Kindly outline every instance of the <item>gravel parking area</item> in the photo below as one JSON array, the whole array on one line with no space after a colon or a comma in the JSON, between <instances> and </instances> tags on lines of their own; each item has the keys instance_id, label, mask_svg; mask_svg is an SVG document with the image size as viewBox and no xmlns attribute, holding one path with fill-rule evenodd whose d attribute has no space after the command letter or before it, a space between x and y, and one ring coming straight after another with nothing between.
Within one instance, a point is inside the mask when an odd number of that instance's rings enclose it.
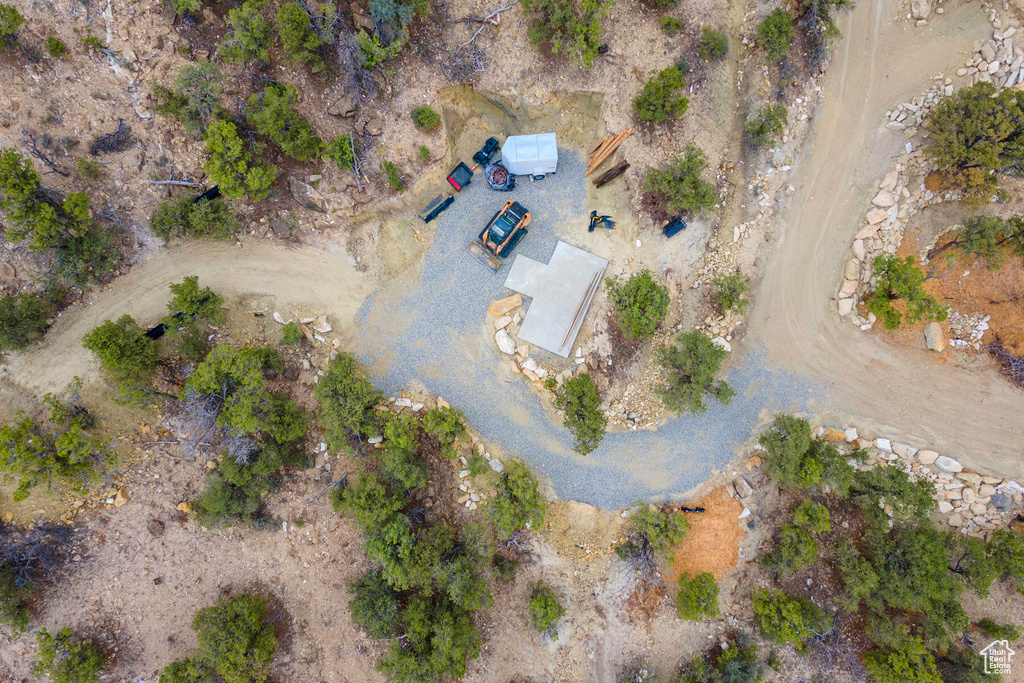
<instances>
[{"instance_id":1,"label":"gravel parking area","mask_svg":"<svg viewBox=\"0 0 1024 683\"><path fill-rule=\"evenodd\" d=\"M416 379L463 411L488 442L498 444L507 454L518 454L548 480L557 496L611 508L633 504L637 499L676 499L733 458L735 448L750 438L759 421L769 419L774 410L798 410L809 396L809 387L795 377L770 370L757 354L748 355L741 366L730 370L727 379L738 392L730 406L712 405L705 415L674 419L657 432L609 434L596 452L582 458L571 450L572 440L496 349L485 318L489 302L512 293L503 286L511 258L493 275L464 249L503 202L513 197L532 212L529 232L515 251L546 263L558 238L585 249L596 234L586 233L588 210L581 157L567 153L560 158L558 173L535 183L524 177L510 194L490 190L481 171L437 222L435 240L426 255L421 280L411 288L398 285L375 293L360 310L357 346L376 373L375 379L388 393L400 390Z\"/></svg>"}]
</instances>

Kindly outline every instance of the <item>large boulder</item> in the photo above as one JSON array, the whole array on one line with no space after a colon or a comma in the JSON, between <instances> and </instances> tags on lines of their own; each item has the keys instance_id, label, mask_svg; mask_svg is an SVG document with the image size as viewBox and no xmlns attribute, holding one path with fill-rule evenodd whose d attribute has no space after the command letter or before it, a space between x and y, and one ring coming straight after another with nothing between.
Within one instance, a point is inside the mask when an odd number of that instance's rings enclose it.
<instances>
[{"instance_id":1,"label":"large boulder","mask_svg":"<svg viewBox=\"0 0 1024 683\"><path fill-rule=\"evenodd\" d=\"M350 90L343 95L327 109L329 115L345 118L354 117L358 108L358 96L355 90Z\"/></svg>"},{"instance_id":2,"label":"large boulder","mask_svg":"<svg viewBox=\"0 0 1024 683\"><path fill-rule=\"evenodd\" d=\"M322 213L327 213L327 203L322 194L310 185L294 177L289 177L289 190L292 196L299 204L305 208Z\"/></svg>"},{"instance_id":3,"label":"large boulder","mask_svg":"<svg viewBox=\"0 0 1024 683\"><path fill-rule=\"evenodd\" d=\"M942 352L946 347L946 339L941 324L933 321L926 324L924 330L924 334L928 349L938 352Z\"/></svg>"},{"instance_id":4,"label":"large boulder","mask_svg":"<svg viewBox=\"0 0 1024 683\"><path fill-rule=\"evenodd\" d=\"M929 18L931 11L931 0L912 0L911 5L911 14L915 20L920 20Z\"/></svg>"},{"instance_id":5,"label":"large boulder","mask_svg":"<svg viewBox=\"0 0 1024 683\"><path fill-rule=\"evenodd\" d=\"M506 314L522 305L522 296L517 293L510 296L495 301L491 303L488 309L488 313L497 317L505 316Z\"/></svg>"}]
</instances>

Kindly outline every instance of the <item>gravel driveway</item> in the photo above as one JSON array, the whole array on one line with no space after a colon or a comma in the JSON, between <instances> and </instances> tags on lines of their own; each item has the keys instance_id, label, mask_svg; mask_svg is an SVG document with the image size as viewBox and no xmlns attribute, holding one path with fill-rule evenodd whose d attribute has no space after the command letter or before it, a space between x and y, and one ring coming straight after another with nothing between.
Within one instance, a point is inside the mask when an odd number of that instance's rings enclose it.
<instances>
[{"instance_id":1,"label":"gravel driveway","mask_svg":"<svg viewBox=\"0 0 1024 683\"><path fill-rule=\"evenodd\" d=\"M704 416L676 418L657 431L607 435L598 450L583 458L571 450L571 435L551 416L521 377L511 373L508 360L495 348L485 316L489 302L512 293L503 286L511 258L494 276L464 250L494 212L512 197L533 213L529 232L515 251L546 263L558 238L587 249L587 196L582 175L585 166L577 155L562 156L557 174L535 183L521 177L513 193L490 191L481 172L438 220L435 240L425 257L422 279L411 291L398 286L378 292L367 301L357 316L360 329L358 346L377 372L374 380L387 392L399 391L416 379L463 411L486 440L524 458L538 474L544 475L559 497L611 508L628 505L639 499L678 498L733 458L735 449L750 438L759 421L778 410L799 410L810 395L810 386L796 377L767 369L763 357L752 353L726 376L738 395L730 406L712 405Z\"/></svg>"}]
</instances>

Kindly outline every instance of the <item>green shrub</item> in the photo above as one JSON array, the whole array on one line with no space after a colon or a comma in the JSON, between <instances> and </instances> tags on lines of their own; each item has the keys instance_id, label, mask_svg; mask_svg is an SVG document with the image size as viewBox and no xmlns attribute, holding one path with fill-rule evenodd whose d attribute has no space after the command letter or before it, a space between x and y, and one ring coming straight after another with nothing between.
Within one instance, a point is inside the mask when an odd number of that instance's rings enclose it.
<instances>
[{"instance_id":1,"label":"green shrub","mask_svg":"<svg viewBox=\"0 0 1024 683\"><path fill-rule=\"evenodd\" d=\"M994 531L990 543L990 551L997 570L1001 574L1006 574L1016 579L1018 583L1018 590L1022 590L1020 584L1024 579L1024 540L1012 531L1005 529Z\"/></svg>"},{"instance_id":2,"label":"green shrub","mask_svg":"<svg viewBox=\"0 0 1024 683\"><path fill-rule=\"evenodd\" d=\"M83 347L92 352L99 360L106 374L118 384L123 392L129 393L147 389L155 375L158 358L157 348L153 340L148 338L130 315L125 314L115 322L108 320L88 333L83 338Z\"/></svg>"},{"instance_id":3,"label":"green shrub","mask_svg":"<svg viewBox=\"0 0 1024 683\"><path fill-rule=\"evenodd\" d=\"M509 538L517 531L524 528L537 529L543 524L545 513L545 504L540 495L538 480L521 460L513 460L506 463L496 486L497 494L488 505L488 517L499 539L504 540Z\"/></svg>"},{"instance_id":4,"label":"green shrub","mask_svg":"<svg viewBox=\"0 0 1024 683\"><path fill-rule=\"evenodd\" d=\"M55 635L51 635L44 626L36 635L38 644L37 660L33 668L33 674L37 677L47 675L53 683L95 683L98 679L106 658L97 645L90 640L77 636L68 628L63 628Z\"/></svg>"},{"instance_id":5,"label":"green shrub","mask_svg":"<svg viewBox=\"0 0 1024 683\"><path fill-rule=\"evenodd\" d=\"M164 202L157 207L150 219L150 227L154 234L166 240L173 236L183 237L224 239L231 236L238 227L238 222L228 205L219 198L212 200L201 199L197 201L194 197L186 196Z\"/></svg>"},{"instance_id":6,"label":"green shrub","mask_svg":"<svg viewBox=\"0 0 1024 683\"><path fill-rule=\"evenodd\" d=\"M979 82L970 87L957 90L951 97L943 98L929 113L926 124L930 134L931 144L924 148L925 153L932 158L943 177L969 205L977 205L987 200L999 190L999 175L1019 166L1024 157L1024 147L1021 143L1024 126L1024 93L1010 89L999 91L990 83Z\"/></svg>"},{"instance_id":7,"label":"green shrub","mask_svg":"<svg viewBox=\"0 0 1024 683\"><path fill-rule=\"evenodd\" d=\"M606 280L606 287L609 297L616 306L620 328L631 338L644 340L652 336L667 313L669 298L667 287L656 282L649 270L645 269L633 275L623 285L610 278Z\"/></svg>"},{"instance_id":8,"label":"green shrub","mask_svg":"<svg viewBox=\"0 0 1024 683\"><path fill-rule=\"evenodd\" d=\"M990 619L986 618L977 623L978 628L987 636L994 639L1001 640L1005 639L1010 642L1017 640L1021 634L1021 628L1011 624L1000 624Z\"/></svg>"},{"instance_id":9,"label":"green shrub","mask_svg":"<svg viewBox=\"0 0 1024 683\"><path fill-rule=\"evenodd\" d=\"M659 25L664 33L671 36L677 35L682 29L684 24L682 20L676 17L666 15L662 15L659 19Z\"/></svg>"},{"instance_id":10,"label":"green shrub","mask_svg":"<svg viewBox=\"0 0 1024 683\"><path fill-rule=\"evenodd\" d=\"M370 570L348 584L348 590L354 597L348 604L353 621L362 628L372 639L386 639L399 635L401 626L400 605L398 595L384 580L379 572Z\"/></svg>"},{"instance_id":11,"label":"green shrub","mask_svg":"<svg viewBox=\"0 0 1024 683\"><path fill-rule=\"evenodd\" d=\"M565 610L552 590L543 582L539 582L534 585L529 605L531 623L537 632L553 640L558 640L557 622L565 615Z\"/></svg>"},{"instance_id":12,"label":"green shrub","mask_svg":"<svg viewBox=\"0 0 1024 683\"><path fill-rule=\"evenodd\" d=\"M387 655L378 663L378 669L395 681L435 681L444 676L460 679L466 675L468 659L474 659L479 656L481 639L467 612L442 596L415 595L403 612L403 620L406 625L406 645L396 639L392 639Z\"/></svg>"},{"instance_id":13,"label":"green shrub","mask_svg":"<svg viewBox=\"0 0 1024 683\"><path fill-rule=\"evenodd\" d=\"M580 454L585 455L595 450L604 437L607 419L600 407L600 398L590 375L586 373L578 373L563 384L562 388L556 392L554 400L556 407L564 412L564 425L574 437L574 450Z\"/></svg>"},{"instance_id":14,"label":"green shrub","mask_svg":"<svg viewBox=\"0 0 1024 683\"><path fill-rule=\"evenodd\" d=\"M799 651L803 650L806 639L823 631L826 623L826 616L822 610L809 600L789 595L777 590L761 590L754 591L753 598L755 620L767 639L780 644L790 643Z\"/></svg>"},{"instance_id":15,"label":"green shrub","mask_svg":"<svg viewBox=\"0 0 1024 683\"><path fill-rule=\"evenodd\" d=\"M411 117L416 127L422 131L427 132L434 130L441 124L441 116L432 108L428 105L417 105L411 112Z\"/></svg>"},{"instance_id":16,"label":"green shrub","mask_svg":"<svg viewBox=\"0 0 1024 683\"><path fill-rule=\"evenodd\" d=\"M713 289L712 298L723 314L734 311L740 314L745 314L749 306L750 301L745 295L750 289L748 278L737 271L721 275L715 278L712 284Z\"/></svg>"},{"instance_id":17,"label":"green shrub","mask_svg":"<svg viewBox=\"0 0 1024 683\"><path fill-rule=\"evenodd\" d=\"M49 326L49 321L57 312L63 293L60 288L52 287L42 292L25 292L0 298L0 355L8 351L24 349L31 343L40 338Z\"/></svg>"},{"instance_id":18,"label":"green shrub","mask_svg":"<svg viewBox=\"0 0 1024 683\"><path fill-rule=\"evenodd\" d=\"M80 42L88 49L99 51L106 49L106 44L99 38L90 34L80 39Z\"/></svg>"},{"instance_id":19,"label":"green shrub","mask_svg":"<svg viewBox=\"0 0 1024 683\"><path fill-rule=\"evenodd\" d=\"M450 460L455 460L457 456L454 444L467 433L464 423L464 415L460 410L447 406L434 408L426 413L423 422L424 431L438 442L442 455Z\"/></svg>"},{"instance_id":20,"label":"green shrub","mask_svg":"<svg viewBox=\"0 0 1024 683\"><path fill-rule=\"evenodd\" d=\"M678 578L679 590L675 601L680 617L687 620L696 620L716 617L719 613L717 599L719 590L712 574L705 572L699 573L692 577L683 571Z\"/></svg>"},{"instance_id":21,"label":"green shrub","mask_svg":"<svg viewBox=\"0 0 1024 683\"><path fill-rule=\"evenodd\" d=\"M759 683L762 679L762 666L757 659L758 649L752 638L745 633L729 640L727 647L715 645L704 653L685 662L682 667L679 678L673 683Z\"/></svg>"},{"instance_id":22,"label":"green shrub","mask_svg":"<svg viewBox=\"0 0 1024 683\"><path fill-rule=\"evenodd\" d=\"M332 504L337 512L354 517L367 533L377 531L387 524L408 502L401 491L393 490L397 488L390 482L386 483L374 472L362 472L354 483L335 489L332 495Z\"/></svg>"},{"instance_id":23,"label":"green shrub","mask_svg":"<svg viewBox=\"0 0 1024 683\"><path fill-rule=\"evenodd\" d=\"M697 53L700 58L710 61L715 61L723 59L726 55L728 51L728 39L726 34L710 26L703 26L701 30L701 39L697 49Z\"/></svg>"},{"instance_id":24,"label":"green shrub","mask_svg":"<svg viewBox=\"0 0 1024 683\"><path fill-rule=\"evenodd\" d=\"M534 17L533 23L528 35L531 42L535 44L547 43L552 53L568 53L588 68L592 66L601 44L602 24L610 4L605 0L526 0L523 4L524 13Z\"/></svg>"},{"instance_id":25,"label":"green shrub","mask_svg":"<svg viewBox=\"0 0 1024 683\"><path fill-rule=\"evenodd\" d=\"M430 149L425 145L420 145L418 148L417 155L420 161L424 162L429 161L430 157Z\"/></svg>"},{"instance_id":26,"label":"green shrub","mask_svg":"<svg viewBox=\"0 0 1024 683\"><path fill-rule=\"evenodd\" d=\"M384 175L390 187L396 191L400 191L404 189L405 185L397 166L390 160L383 160L380 166L380 169Z\"/></svg>"},{"instance_id":27,"label":"green shrub","mask_svg":"<svg viewBox=\"0 0 1024 683\"><path fill-rule=\"evenodd\" d=\"M198 636L199 648L193 656L176 661L161 673L160 683L197 683L210 680L214 674L220 677L227 683L266 683L277 647L277 642L266 599L257 595L243 593L233 596L220 598L215 605L199 610L195 615L191 626Z\"/></svg>"},{"instance_id":28,"label":"green shrub","mask_svg":"<svg viewBox=\"0 0 1024 683\"><path fill-rule=\"evenodd\" d=\"M956 248L965 259L975 257L984 261L987 268L993 271L1001 268L1004 263L1005 250L1009 250L1017 256L1024 257L1024 218L1017 215L1004 219L997 216L976 216L968 218L956 230L954 238L942 246L931 250L928 254L928 260L932 261L939 255L949 249Z\"/></svg>"},{"instance_id":29,"label":"green shrub","mask_svg":"<svg viewBox=\"0 0 1024 683\"><path fill-rule=\"evenodd\" d=\"M175 14L181 16L197 16L201 13L202 7L202 0L168 0Z\"/></svg>"},{"instance_id":30,"label":"green shrub","mask_svg":"<svg viewBox=\"0 0 1024 683\"><path fill-rule=\"evenodd\" d=\"M60 204L54 199L54 195L42 186L40 177L29 161L12 149L1 149L0 154L0 208L6 212L6 236L9 241L16 242L27 240L32 251L54 249L54 276L82 286L92 277L98 277L110 272L120 256L111 246L111 232L95 225L90 215L90 197L81 193L68 193Z\"/></svg>"},{"instance_id":31,"label":"green shrub","mask_svg":"<svg viewBox=\"0 0 1024 683\"><path fill-rule=\"evenodd\" d=\"M206 477L206 490L192 505L198 522L205 527L211 528L224 524L243 524L256 525L260 520L260 509L263 497L276 483L278 472L284 468L302 464L305 458L299 450L292 446L267 443L260 450L248 455L243 463L226 455L222 458L218 469L208 473Z\"/></svg>"},{"instance_id":32,"label":"green shrub","mask_svg":"<svg viewBox=\"0 0 1024 683\"><path fill-rule=\"evenodd\" d=\"M787 119L787 111L785 105L781 103L765 105L757 110L747 121L745 127L748 139L754 147L764 147L775 143L782 135Z\"/></svg>"},{"instance_id":33,"label":"green shrub","mask_svg":"<svg viewBox=\"0 0 1024 683\"><path fill-rule=\"evenodd\" d=\"M107 444L99 439L91 438L79 424L62 427L54 426L44 427L19 412L11 425L0 425L0 469L8 478L13 475L20 481L12 496L17 503L27 498L31 489L42 483L50 484L54 479L70 485L77 490L82 490L84 484L97 475L107 456Z\"/></svg>"},{"instance_id":34,"label":"green shrub","mask_svg":"<svg viewBox=\"0 0 1024 683\"><path fill-rule=\"evenodd\" d=\"M896 647L870 651L864 655L865 667L872 680L878 683L942 683L943 679L939 674L934 658L918 637L903 638Z\"/></svg>"},{"instance_id":35,"label":"green shrub","mask_svg":"<svg viewBox=\"0 0 1024 683\"><path fill-rule=\"evenodd\" d=\"M170 284L171 299L166 306L173 317L178 314L187 322L200 320L216 323L223 321L224 313L222 309L223 299L212 291L209 287L199 288L198 281L198 276L186 276L181 283L174 283Z\"/></svg>"},{"instance_id":36,"label":"green shrub","mask_svg":"<svg viewBox=\"0 0 1024 683\"><path fill-rule=\"evenodd\" d=\"M361 55L361 66L365 69L373 69L396 56L400 53L405 44L405 38L396 39L385 46L381 42L376 34L368 35L361 29L356 38L356 43Z\"/></svg>"},{"instance_id":37,"label":"green shrub","mask_svg":"<svg viewBox=\"0 0 1024 683\"><path fill-rule=\"evenodd\" d=\"M333 450L343 450L347 445L348 437L370 437L376 435L380 425L374 407L383 397L363 375L355 358L344 351L331 361L325 374L314 388L314 394L319 403L318 414L319 421L325 430L325 439Z\"/></svg>"},{"instance_id":38,"label":"green shrub","mask_svg":"<svg viewBox=\"0 0 1024 683\"><path fill-rule=\"evenodd\" d=\"M875 289L868 298L867 306L870 311L883 320L886 329L899 329L905 319L908 323L915 323L923 319L943 321L947 318L948 310L933 297L927 294L923 287L927 277L923 270L916 266L914 256L908 256L903 259L889 255L877 255L873 262L873 268L876 279ZM905 306L905 314L893 307L893 302L900 300Z\"/></svg>"},{"instance_id":39,"label":"green shrub","mask_svg":"<svg viewBox=\"0 0 1024 683\"><path fill-rule=\"evenodd\" d=\"M657 360L665 372L667 382L654 388L664 405L677 414L688 412L700 414L706 411L705 395L709 394L725 405L729 404L736 393L724 380L715 381L715 377L728 353L698 330L677 335L676 345L663 347L658 351Z\"/></svg>"},{"instance_id":40,"label":"green shrub","mask_svg":"<svg viewBox=\"0 0 1024 683\"><path fill-rule=\"evenodd\" d=\"M292 441L302 435L308 426L308 420L295 403L285 397L271 394L264 387L263 370L274 370L280 363L280 357L271 349L238 348L227 344L220 344L212 350L183 385L180 396L182 401L214 396L217 403L217 425L235 437L252 435L264 429L278 442Z\"/></svg>"},{"instance_id":41,"label":"green shrub","mask_svg":"<svg viewBox=\"0 0 1024 683\"><path fill-rule=\"evenodd\" d=\"M77 170L80 177L87 180L96 180L100 178L102 174L102 167L96 162L84 159L80 159L77 163Z\"/></svg>"},{"instance_id":42,"label":"green shrub","mask_svg":"<svg viewBox=\"0 0 1024 683\"><path fill-rule=\"evenodd\" d=\"M829 511L825 506L808 499L804 499L794 510L792 523L811 532L827 532L831 531L830 515Z\"/></svg>"},{"instance_id":43,"label":"green shrub","mask_svg":"<svg viewBox=\"0 0 1024 683\"><path fill-rule=\"evenodd\" d=\"M216 65L208 61L185 64L179 71L173 90L157 84L153 84L153 97L162 101L154 107L157 114L175 116L188 132L194 134L202 133L213 120L225 112L219 100L223 89L223 74Z\"/></svg>"},{"instance_id":44,"label":"green shrub","mask_svg":"<svg viewBox=\"0 0 1024 683\"><path fill-rule=\"evenodd\" d=\"M28 601L34 592L30 584L18 581L13 568L9 562L1 562L0 567L0 624L6 624L13 632L16 637L27 629L29 622L29 616Z\"/></svg>"},{"instance_id":45,"label":"green shrub","mask_svg":"<svg viewBox=\"0 0 1024 683\"><path fill-rule=\"evenodd\" d=\"M227 24L232 28L224 37L220 44L221 56L226 63L265 62L269 61L269 48L274 42L272 25L263 18L261 12L262 2L258 0L246 0L240 8L228 10Z\"/></svg>"},{"instance_id":46,"label":"green shrub","mask_svg":"<svg viewBox=\"0 0 1024 683\"><path fill-rule=\"evenodd\" d=\"M647 507L643 507L632 516L632 526L635 538L628 543L625 554L627 555L638 550L645 553L649 552L671 563L673 562L673 547L681 543L684 539L688 530L688 521L679 514L664 512L660 510L652 510ZM620 557L625 553L619 552Z\"/></svg>"},{"instance_id":47,"label":"green shrub","mask_svg":"<svg viewBox=\"0 0 1024 683\"><path fill-rule=\"evenodd\" d=\"M776 8L763 20L757 25L757 39L759 44L765 48L768 60L772 62L779 62L788 52L795 33L792 19L782 8Z\"/></svg>"},{"instance_id":48,"label":"green shrub","mask_svg":"<svg viewBox=\"0 0 1024 683\"><path fill-rule=\"evenodd\" d=\"M428 475L427 463L417 453L419 426L417 419L412 416L397 416L389 414L384 423L384 442L379 457L382 469L388 475L402 484L405 489L418 489L426 486Z\"/></svg>"},{"instance_id":49,"label":"green shrub","mask_svg":"<svg viewBox=\"0 0 1024 683\"><path fill-rule=\"evenodd\" d=\"M284 153L299 161L306 162L320 156L322 144L311 129L309 122L294 110L297 99L297 91L293 85L271 83L262 92L253 94L248 101L250 109L247 116L249 122L256 127L257 131L278 145Z\"/></svg>"},{"instance_id":50,"label":"green shrub","mask_svg":"<svg viewBox=\"0 0 1024 683\"><path fill-rule=\"evenodd\" d=\"M47 52L51 57L56 58L60 57L67 53L68 51L67 45L62 41L54 36L48 36L46 39L45 44Z\"/></svg>"},{"instance_id":51,"label":"green shrub","mask_svg":"<svg viewBox=\"0 0 1024 683\"><path fill-rule=\"evenodd\" d=\"M279 6L276 17L276 27L282 43L287 60L294 64L305 64L309 66L312 73L317 73L323 70L326 65L319 52L323 44L313 29L309 16L299 3L293 2L287 2Z\"/></svg>"},{"instance_id":52,"label":"green shrub","mask_svg":"<svg viewBox=\"0 0 1024 683\"><path fill-rule=\"evenodd\" d=\"M339 135L332 141L323 145L322 152L323 158L332 160L338 165L339 169L343 171L352 169L355 161L355 154L351 137L343 135Z\"/></svg>"},{"instance_id":53,"label":"green shrub","mask_svg":"<svg viewBox=\"0 0 1024 683\"><path fill-rule=\"evenodd\" d=\"M683 115L688 108L689 100L680 92L685 92L686 78L682 71L674 65L661 71L645 84L643 88L633 101L632 105L637 117L644 121L661 123L671 118L677 118Z\"/></svg>"},{"instance_id":54,"label":"green shrub","mask_svg":"<svg viewBox=\"0 0 1024 683\"><path fill-rule=\"evenodd\" d=\"M17 32L21 25L25 22L25 18L14 6L2 3L0 3L0 48L9 48L18 45Z\"/></svg>"},{"instance_id":55,"label":"green shrub","mask_svg":"<svg viewBox=\"0 0 1024 683\"><path fill-rule=\"evenodd\" d=\"M898 468L890 467L879 467L871 470L859 471L854 474L850 486L851 494L860 504L869 520L878 524L887 523L887 517L881 509L882 504L886 505L895 521L922 521L934 507L934 488L926 480L912 481L907 473Z\"/></svg>"},{"instance_id":56,"label":"green shrub","mask_svg":"<svg viewBox=\"0 0 1024 683\"><path fill-rule=\"evenodd\" d=\"M714 186L701 178L702 174L708 163L705 154L693 144L688 144L685 155L672 160L665 169L648 169L645 180L645 191L664 195L668 208L676 212L697 212L711 209L718 203L718 197Z\"/></svg>"},{"instance_id":57,"label":"green shrub","mask_svg":"<svg viewBox=\"0 0 1024 683\"><path fill-rule=\"evenodd\" d=\"M836 549L835 562L843 581L845 594L841 600L843 607L849 611L857 611L862 600L870 600L878 587L879 579L871 565L860 553L851 539L847 539Z\"/></svg>"},{"instance_id":58,"label":"green shrub","mask_svg":"<svg viewBox=\"0 0 1024 683\"><path fill-rule=\"evenodd\" d=\"M502 581L509 581L513 580L519 565L517 560L497 554L492 557L492 565L495 576Z\"/></svg>"},{"instance_id":59,"label":"green shrub","mask_svg":"<svg viewBox=\"0 0 1024 683\"><path fill-rule=\"evenodd\" d=\"M762 558L761 564L764 568L776 571L780 580L784 580L790 575L813 564L818 554L818 545L811 534L798 526L791 524L784 524L777 532L774 537L774 548L772 552Z\"/></svg>"},{"instance_id":60,"label":"green shrub","mask_svg":"<svg viewBox=\"0 0 1024 683\"><path fill-rule=\"evenodd\" d=\"M832 485L844 497L854 477L854 471L845 458L834 446L823 440L812 439L810 424L806 420L786 415L778 415L773 422L772 427L760 437L759 443L765 450L764 466L766 474L784 487L791 488L808 488L823 484Z\"/></svg>"},{"instance_id":61,"label":"green shrub","mask_svg":"<svg viewBox=\"0 0 1024 683\"><path fill-rule=\"evenodd\" d=\"M287 345L292 346L297 346L301 344L304 336L299 325L291 320L290 322L286 323L282 329L283 342Z\"/></svg>"},{"instance_id":62,"label":"green shrub","mask_svg":"<svg viewBox=\"0 0 1024 683\"><path fill-rule=\"evenodd\" d=\"M247 195L253 201L258 201L268 197L269 189L276 176L276 168L271 165L264 166L253 161L250 154L245 148L233 123L218 120L209 125L205 134L208 157L204 165L205 170L211 181L219 185L222 194L228 199L239 199Z\"/></svg>"}]
</instances>

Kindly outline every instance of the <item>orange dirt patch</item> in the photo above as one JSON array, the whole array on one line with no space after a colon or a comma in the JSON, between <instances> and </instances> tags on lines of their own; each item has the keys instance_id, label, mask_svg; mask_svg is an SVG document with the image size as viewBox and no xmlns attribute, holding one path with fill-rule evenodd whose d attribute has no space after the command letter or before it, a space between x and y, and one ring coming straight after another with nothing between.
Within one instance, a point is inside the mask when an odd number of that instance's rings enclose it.
<instances>
[{"instance_id":1,"label":"orange dirt patch","mask_svg":"<svg viewBox=\"0 0 1024 683\"><path fill-rule=\"evenodd\" d=\"M710 572L718 582L738 561L739 544L744 532L738 518L743 508L741 504L729 496L724 487L720 487L694 503L688 503L687 507L704 507L705 513L685 514L690 525L685 540L674 549L674 560L666 579L673 586L682 571L694 575L701 572Z\"/></svg>"},{"instance_id":2,"label":"orange dirt patch","mask_svg":"<svg viewBox=\"0 0 1024 683\"><path fill-rule=\"evenodd\" d=\"M959 251L951 249L938 256L926 266L931 277L925 284L925 289L940 302L961 313L990 315L989 329L983 339L983 343L990 343L998 338L1014 353L1024 353L1024 260L1006 249L1002 267L996 270L989 270L979 258L963 258ZM917 254L917 234L904 239L898 255ZM939 240L939 247L954 237L951 233Z\"/></svg>"}]
</instances>

